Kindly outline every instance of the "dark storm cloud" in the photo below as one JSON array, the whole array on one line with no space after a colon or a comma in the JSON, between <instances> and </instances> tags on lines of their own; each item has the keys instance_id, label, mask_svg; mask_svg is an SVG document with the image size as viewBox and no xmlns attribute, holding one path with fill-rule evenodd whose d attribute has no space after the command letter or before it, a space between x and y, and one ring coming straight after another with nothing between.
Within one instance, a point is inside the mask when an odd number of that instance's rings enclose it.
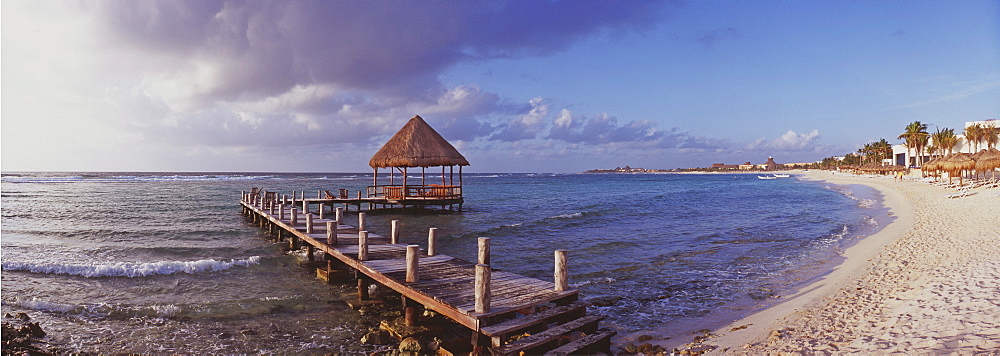
<instances>
[{"instance_id":1,"label":"dark storm cloud","mask_svg":"<svg viewBox=\"0 0 1000 356\"><path fill-rule=\"evenodd\" d=\"M563 50L581 38L602 31L625 31L647 27L656 21L660 2L559 1L445 2L293 1L282 2L242 1L171 0L167 1L108 1L96 6L108 45L131 59L143 78L138 92L165 110L152 119L176 123L157 129L177 131L178 136L191 136L184 128L198 127L202 139L217 142L218 136L242 125L241 130L295 132L300 139L330 143L389 133L411 115L420 114L443 124L442 130L463 138L490 137L500 140L513 140L531 137L540 127L531 105L512 105L495 94L467 87L449 88L438 80L439 74L456 63L502 57L538 56ZM286 128L290 122L301 127ZM504 122L492 126L490 120Z\"/></svg>"}]
</instances>

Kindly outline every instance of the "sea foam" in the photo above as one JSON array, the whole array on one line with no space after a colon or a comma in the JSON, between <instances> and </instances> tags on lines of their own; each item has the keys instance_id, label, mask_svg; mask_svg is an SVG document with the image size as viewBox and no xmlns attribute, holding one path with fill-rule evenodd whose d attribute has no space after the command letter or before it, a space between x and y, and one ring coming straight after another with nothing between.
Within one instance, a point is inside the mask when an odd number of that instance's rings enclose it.
<instances>
[{"instance_id":1,"label":"sea foam","mask_svg":"<svg viewBox=\"0 0 1000 356\"><path fill-rule=\"evenodd\" d=\"M246 259L223 261L209 259L194 261L166 261L142 263L136 262L90 263L58 263L36 262L2 262L3 271L28 271L36 273L73 275L87 277L142 277L154 275L166 275L178 273L187 273L192 274L201 272L226 270L235 266L247 266L260 264L260 256L253 256Z\"/></svg>"},{"instance_id":2,"label":"sea foam","mask_svg":"<svg viewBox=\"0 0 1000 356\"><path fill-rule=\"evenodd\" d=\"M575 212L577 213L563 214L550 217L553 219L572 219L579 218L583 217L585 213L583 212Z\"/></svg>"}]
</instances>

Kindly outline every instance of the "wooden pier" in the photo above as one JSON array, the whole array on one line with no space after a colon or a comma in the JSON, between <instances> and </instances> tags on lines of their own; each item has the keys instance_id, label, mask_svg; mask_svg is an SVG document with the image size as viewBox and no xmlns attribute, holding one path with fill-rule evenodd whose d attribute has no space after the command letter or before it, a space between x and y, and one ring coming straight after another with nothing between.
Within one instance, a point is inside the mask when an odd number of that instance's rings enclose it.
<instances>
[{"instance_id":1,"label":"wooden pier","mask_svg":"<svg viewBox=\"0 0 1000 356\"><path fill-rule=\"evenodd\" d=\"M429 229L427 249L400 243L396 220L388 238L368 232L364 212L358 212L358 227L346 226L342 207L327 214L322 200L302 200L300 206L286 205L273 194L244 193L241 202L244 213L260 226L283 237L287 236L293 248L306 247L311 260L315 250L323 251L328 261L327 273L334 262L350 268L357 274L359 298L367 298L367 283L374 282L393 290L403 296L406 325L419 324L415 308L417 303L469 329L472 354L516 355L521 352L560 355L579 353L607 352L614 331L598 330L598 324L602 317L586 314L586 305L578 301L578 291L568 287L565 250L554 251L554 282L544 281L490 268L489 238L479 238L479 260L475 263L436 253L436 228ZM310 204L317 204L314 214L310 213ZM511 341L512 336L530 335Z\"/></svg>"}]
</instances>

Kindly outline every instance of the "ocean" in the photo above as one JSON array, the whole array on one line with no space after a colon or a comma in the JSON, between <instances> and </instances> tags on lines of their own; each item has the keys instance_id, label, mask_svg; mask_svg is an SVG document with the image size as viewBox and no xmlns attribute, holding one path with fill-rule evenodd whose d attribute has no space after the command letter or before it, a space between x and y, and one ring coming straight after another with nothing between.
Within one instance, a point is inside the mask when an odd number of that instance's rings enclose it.
<instances>
[{"instance_id":1,"label":"ocean","mask_svg":"<svg viewBox=\"0 0 1000 356\"><path fill-rule=\"evenodd\" d=\"M380 320L360 316L343 302L352 286L320 283L311 271L298 265L303 253L288 253L240 214L240 192L256 187L279 192L305 191L311 198L319 190L362 190L371 183L371 174L197 173L2 173L2 195L2 313L26 312L43 326L51 347L103 353L279 353L360 353L372 350L357 341ZM779 301L779 297L828 272L839 260L843 249L885 225L888 218L875 191L861 186L843 187L796 179L759 180L755 174L466 174L464 181L465 205L462 213L428 214L375 213L368 216L369 231L388 236L390 220L401 220L401 241L425 246L428 227L438 227L438 252L475 261L478 237L491 237L492 267L545 280L552 279L552 250L567 249L571 285L594 304L588 312L605 316L602 326L624 333L667 327L679 334L719 326ZM356 225L356 214L346 215L347 224Z\"/></svg>"}]
</instances>

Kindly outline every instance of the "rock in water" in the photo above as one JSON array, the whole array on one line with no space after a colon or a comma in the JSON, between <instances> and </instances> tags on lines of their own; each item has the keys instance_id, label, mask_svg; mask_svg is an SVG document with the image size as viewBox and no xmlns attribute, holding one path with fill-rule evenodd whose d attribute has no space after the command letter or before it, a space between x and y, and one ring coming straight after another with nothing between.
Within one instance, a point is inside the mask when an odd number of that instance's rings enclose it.
<instances>
[{"instance_id":1,"label":"rock in water","mask_svg":"<svg viewBox=\"0 0 1000 356\"><path fill-rule=\"evenodd\" d=\"M361 338L361 344L378 345L387 345L392 343L392 338L387 331L383 330L379 330L377 331L373 331L366 334Z\"/></svg>"},{"instance_id":2,"label":"rock in water","mask_svg":"<svg viewBox=\"0 0 1000 356\"><path fill-rule=\"evenodd\" d=\"M586 300L592 305L602 307L607 306L611 306L616 304L623 298L616 296L604 296L600 297L597 297Z\"/></svg>"},{"instance_id":3,"label":"rock in water","mask_svg":"<svg viewBox=\"0 0 1000 356\"><path fill-rule=\"evenodd\" d=\"M44 337L46 334L39 325L38 323L25 323L28 328L31 334L32 335L39 338Z\"/></svg>"},{"instance_id":4,"label":"rock in water","mask_svg":"<svg viewBox=\"0 0 1000 356\"><path fill-rule=\"evenodd\" d=\"M399 346L399 352L416 352L418 353L422 351L422 347L420 343L416 338L412 337L408 337L401 342Z\"/></svg>"}]
</instances>

